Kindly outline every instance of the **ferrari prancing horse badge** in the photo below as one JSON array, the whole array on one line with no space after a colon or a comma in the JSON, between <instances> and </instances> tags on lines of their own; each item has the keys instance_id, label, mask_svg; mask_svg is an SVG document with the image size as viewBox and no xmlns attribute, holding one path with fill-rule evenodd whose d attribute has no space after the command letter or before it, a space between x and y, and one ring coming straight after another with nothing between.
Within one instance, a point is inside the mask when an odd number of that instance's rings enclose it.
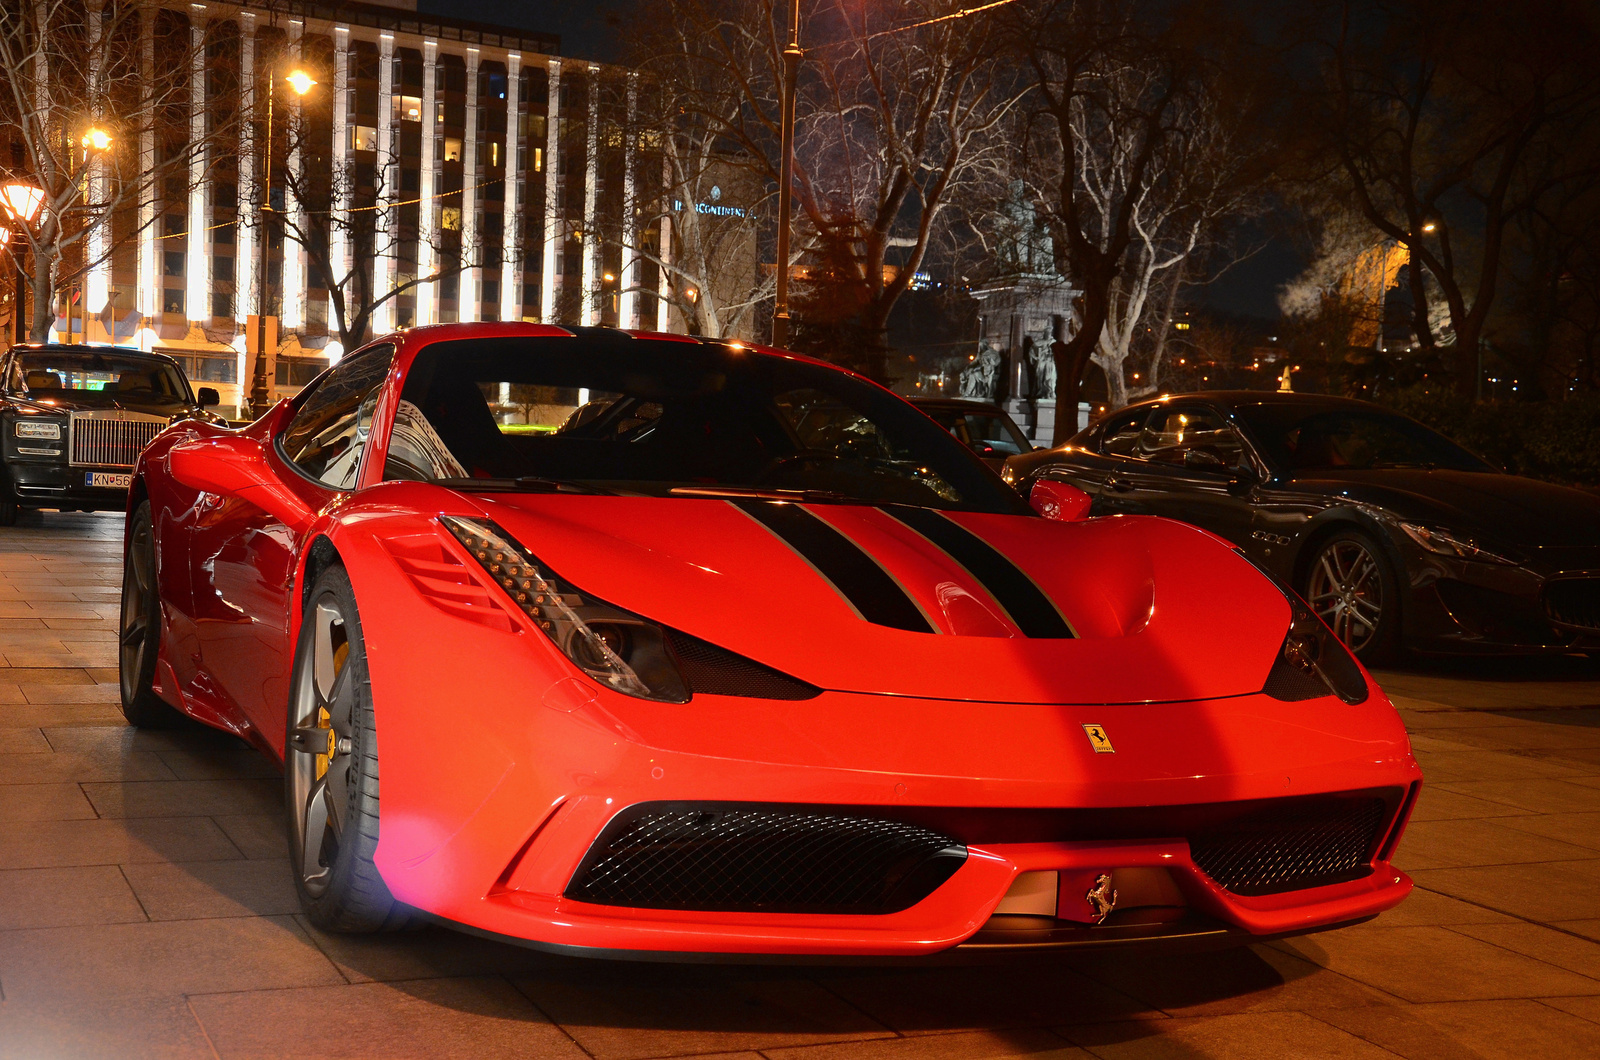
<instances>
[{"instance_id":1,"label":"ferrari prancing horse badge","mask_svg":"<svg viewBox=\"0 0 1600 1060\"><path fill-rule=\"evenodd\" d=\"M1102 725L1094 724L1084 724L1082 727L1088 738L1095 753L1115 753L1113 746Z\"/></svg>"}]
</instances>

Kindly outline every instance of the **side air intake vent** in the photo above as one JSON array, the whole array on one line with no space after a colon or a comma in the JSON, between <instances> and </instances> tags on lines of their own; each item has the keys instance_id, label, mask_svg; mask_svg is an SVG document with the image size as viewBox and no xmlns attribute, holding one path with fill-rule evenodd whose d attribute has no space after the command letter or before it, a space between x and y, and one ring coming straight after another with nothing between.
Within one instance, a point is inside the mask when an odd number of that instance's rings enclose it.
<instances>
[{"instance_id":1,"label":"side air intake vent","mask_svg":"<svg viewBox=\"0 0 1600 1060\"><path fill-rule=\"evenodd\" d=\"M804 700L819 696L821 689L751 660L675 630L668 630L668 642L685 680L693 693L785 700Z\"/></svg>"},{"instance_id":2,"label":"side air intake vent","mask_svg":"<svg viewBox=\"0 0 1600 1060\"><path fill-rule=\"evenodd\" d=\"M594 843L566 891L568 898L604 905L677 910L870 914L887 914L911 907L944 883L964 863L967 848L945 835L908 823L788 807L713 803L644 803L621 812Z\"/></svg>"}]
</instances>

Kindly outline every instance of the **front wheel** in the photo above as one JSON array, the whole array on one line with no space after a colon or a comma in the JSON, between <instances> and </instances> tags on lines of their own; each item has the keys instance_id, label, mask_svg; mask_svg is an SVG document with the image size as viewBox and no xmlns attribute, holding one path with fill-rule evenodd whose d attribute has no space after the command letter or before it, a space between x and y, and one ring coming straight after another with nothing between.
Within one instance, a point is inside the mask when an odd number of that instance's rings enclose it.
<instances>
[{"instance_id":1,"label":"front wheel","mask_svg":"<svg viewBox=\"0 0 1600 1060\"><path fill-rule=\"evenodd\" d=\"M356 603L348 575L342 567L332 566L316 578L302 622L292 674L285 746L285 800L291 860L301 904L312 923L323 930L352 933L399 928L409 920L409 911L391 896L374 863L379 832L378 759L367 662Z\"/></svg>"},{"instance_id":2,"label":"front wheel","mask_svg":"<svg viewBox=\"0 0 1600 1060\"><path fill-rule=\"evenodd\" d=\"M1336 533L1319 543L1307 567L1303 595L1316 613L1362 662L1370 666L1392 660L1399 651L1400 583L1377 542L1361 531L1349 530Z\"/></svg>"},{"instance_id":3,"label":"front wheel","mask_svg":"<svg viewBox=\"0 0 1600 1060\"><path fill-rule=\"evenodd\" d=\"M156 573L156 550L150 503L144 500L135 511L129 526L120 601L119 644L118 653L121 708L129 723L140 728L169 728L181 722L182 715L158 696L153 687L161 632L161 605Z\"/></svg>"}]
</instances>

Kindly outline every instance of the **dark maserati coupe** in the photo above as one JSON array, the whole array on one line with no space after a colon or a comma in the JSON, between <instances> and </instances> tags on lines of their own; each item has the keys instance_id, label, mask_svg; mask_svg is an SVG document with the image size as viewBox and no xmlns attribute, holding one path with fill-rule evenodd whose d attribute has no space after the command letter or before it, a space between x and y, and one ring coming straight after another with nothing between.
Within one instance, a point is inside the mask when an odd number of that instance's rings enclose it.
<instances>
[{"instance_id":1,"label":"dark maserati coupe","mask_svg":"<svg viewBox=\"0 0 1600 1060\"><path fill-rule=\"evenodd\" d=\"M1025 493L1040 477L1066 481L1091 494L1091 515L1163 515L1196 524L1233 542L1259 566L1292 585L1365 662L1383 661L1404 646L1424 652L1600 652L1600 495L1507 474L1414 420L1362 401L1292 393L1216 392L1165 397L1124 408L1056 448L1009 458L1002 474Z\"/></svg>"},{"instance_id":2,"label":"dark maserati coupe","mask_svg":"<svg viewBox=\"0 0 1600 1060\"><path fill-rule=\"evenodd\" d=\"M0 360L0 513L0 525L14 525L21 508L116 510L125 509L132 466L145 445L170 423L189 418L225 422L205 408L219 403L217 390L203 386L196 395L179 364L170 357L111 346L24 344L12 347Z\"/></svg>"},{"instance_id":3,"label":"dark maserati coupe","mask_svg":"<svg viewBox=\"0 0 1600 1060\"><path fill-rule=\"evenodd\" d=\"M1033 446L1023 432L1000 406L991 402L961 398L929 397L912 397L911 403L948 430L959 440L998 471L1009 456L1033 451Z\"/></svg>"}]
</instances>

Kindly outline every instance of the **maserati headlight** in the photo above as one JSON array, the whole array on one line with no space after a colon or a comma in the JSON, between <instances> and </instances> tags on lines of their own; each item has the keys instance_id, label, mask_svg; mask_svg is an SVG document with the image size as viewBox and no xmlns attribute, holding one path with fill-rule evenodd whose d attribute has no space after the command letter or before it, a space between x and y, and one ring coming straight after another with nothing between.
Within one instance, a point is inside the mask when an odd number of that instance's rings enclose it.
<instances>
[{"instance_id":1,"label":"maserati headlight","mask_svg":"<svg viewBox=\"0 0 1600 1060\"><path fill-rule=\"evenodd\" d=\"M23 438L53 440L60 440L62 436L61 425L56 422L45 422L26 420L18 420L15 425L15 436Z\"/></svg>"},{"instance_id":2,"label":"maserati headlight","mask_svg":"<svg viewBox=\"0 0 1600 1060\"><path fill-rule=\"evenodd\" d=\"M659 624L596 599L567 584L493 521L443 516L441 522L514 603L535 623L578 668L615 691L646 699L677 703L688 702L691 693L669 651L664 630Z\"/></svg>"},{"instance_id":3,"label":"maserati headlight","mask_svg":"<svg viewBox=\"0 0 1600 1060\"><path fill-rule=\"evenodd\" d=\"M1401 522L1400 527L1414 542L1431 553L1459 558L1506 565L1517 565L1517 560L1479 547L1456 535L1442 529Z\"/></svg>"}]
</instances>

